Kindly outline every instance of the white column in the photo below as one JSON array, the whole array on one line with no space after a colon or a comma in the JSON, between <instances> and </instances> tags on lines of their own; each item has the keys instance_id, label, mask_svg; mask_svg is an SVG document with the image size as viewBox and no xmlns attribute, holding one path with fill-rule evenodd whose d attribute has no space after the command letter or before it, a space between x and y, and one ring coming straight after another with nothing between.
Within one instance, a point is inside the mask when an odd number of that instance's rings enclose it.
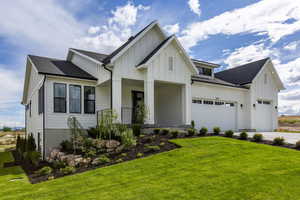
<instances>
[{"instance_id":1,"label":"white column","mask_svg":"<svg viewBox=\"0 0 300 200\"><path fill-rule=\"evenodd\" d=\"M146 120L145 119L145 124L153 124L155 123L154 118L154 80L152 79L148 79L144 81L144 98L145 104L148 110L148 116Z\"/></svg>"},{"instance_id":2,"label":"white column","mask_svg":"<svg viewBox=\"0 0 300 200\"><path fill-rule=\"evenodd\" d=\"M118 117L117 120L117 122L121 123L121 119L122 99L122 83L120 78L113 78L112 83L112 107L113 109L116 113Z\"/></svg>"},{"instance_id":3,"label":"white column","mask_svg":"<svg viewBox=\"0 0 300 200\"><path fill-rule=\"evenodd\" d=\"M191 96L191 85L189 84L185 84L183 87L183 92L182 90L184 98L183 105L184 103L184 107L183 111L184 110L183 114L186 115L182 118L186 121L183 122L187 125L190 125L191 123L191 105L192 101Z\"/></svg>"}]
</instances>

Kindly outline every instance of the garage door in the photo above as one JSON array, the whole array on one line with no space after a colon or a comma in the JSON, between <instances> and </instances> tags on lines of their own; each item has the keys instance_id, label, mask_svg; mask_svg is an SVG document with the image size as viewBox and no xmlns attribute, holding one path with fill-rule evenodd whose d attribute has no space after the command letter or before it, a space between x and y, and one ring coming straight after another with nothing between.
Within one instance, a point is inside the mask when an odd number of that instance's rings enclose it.
<instances>
[{"instance_id":1,"label":"garage door","mask_svg":"<svg viewBox=\"0 0 300 200\"><path fill-rule=\"evenodd\" d=\"M270 101L262 100L258 100L257 102L257 106L255 110L256 114L256 120L255 118L256 124L256 130L259 131L272 131L272 108L271 103Z\"/></svg>"},{"instance_id":2,"label":"garage door","mask_svg":"<svg viewBox=\"0 0 300 200\"><path fill-rule=\"evenodd\" d=\"M199 129L204 126L208 128L210 132L211 130L212 132L213 127L217 126L221 128L222 131L229 130L236 130L236 104L232 102L200 99L193 99L192 106L192 118L195 122L196 128Z\"/></svg>"}]
</instances>

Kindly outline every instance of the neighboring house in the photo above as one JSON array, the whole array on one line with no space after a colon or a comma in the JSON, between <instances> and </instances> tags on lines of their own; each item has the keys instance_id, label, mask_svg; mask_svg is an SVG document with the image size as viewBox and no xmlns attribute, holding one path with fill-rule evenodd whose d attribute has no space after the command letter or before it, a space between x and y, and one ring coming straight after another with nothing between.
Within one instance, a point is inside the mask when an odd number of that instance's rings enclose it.
<instances>
[{"instance_id":1,"label":"neighboring house","mask_svg":"<svg viewBox=\"0 0 300 200\"><path fill-rule=\"evenodd\" d=\"M22 104L26 106L26 132L34 134L39 148L44 154L64 140L69 139L70 132L67 123L68 116L75 116L85 129L96 126L98 117L97 112L106 109L114 109L118 115L118 122L128 124L135 122L133 111L139 102L144 102L148 110L147 125L168 127L188 125L194 120L198 129L204 126L211 130L215 126L219 126L223 130L231 129L236 131L243 129L263 131L271 131L277 128L277 118L278 92L284 87L270 59L268 58L216 73L213 72L219 65L189 58L175 35L167 37L155 20L109 55L70 48L66 60L61 60L30 55L27 57L26 74Z\"/></svg>"}]
</instances>

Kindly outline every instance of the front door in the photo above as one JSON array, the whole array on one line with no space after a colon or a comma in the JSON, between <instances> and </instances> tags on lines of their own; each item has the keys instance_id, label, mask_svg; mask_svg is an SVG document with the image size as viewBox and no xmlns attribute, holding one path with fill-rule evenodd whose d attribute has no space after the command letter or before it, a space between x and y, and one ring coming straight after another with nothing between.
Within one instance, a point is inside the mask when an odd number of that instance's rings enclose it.
<instances>
[{"instance_id":1,"label":"front door","mask_svg":"<svg viewBox=\"0 0 300 200\"><path fill-rule=\"evenodd\" d=\"M138 91L132 91L132 106L133 110L132 115L132 123L137 123L137 113L139 106L140 104L141 106L144 102L144 92Z\"/></svg>"}]
</instances>

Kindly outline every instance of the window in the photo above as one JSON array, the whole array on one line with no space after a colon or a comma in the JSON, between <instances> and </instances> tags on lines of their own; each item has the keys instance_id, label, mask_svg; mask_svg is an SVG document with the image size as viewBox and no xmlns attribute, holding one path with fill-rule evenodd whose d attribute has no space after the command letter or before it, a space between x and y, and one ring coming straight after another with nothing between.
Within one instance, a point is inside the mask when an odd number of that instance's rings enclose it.
<instances>
[{"instance_id":1,"label":"window","mask_svg":"<svg viewBox=\"0 0 300 200\"><path fill-rule=\"evenodd\" d=\"M228 107L234 107L234 103L226 103L225 106Z\"/></svg>"},{"instance_id":2,"label":"window","mask_svg":"<svg viewBox=\"0 0 300 200\"><path fill-rule=\"evenodd\" d=\"M72 113L81 113L81 86L79 85L69 85L69 112Z\"/></svg>"},{"instance_id":3,"label":"window","mask_svg":"<svg viewBox=\"0 0 300 200\"><path fill-rule=\"evenodd\" d=\"M39 94L38 99L38 113L40 114L44 112L44 85L39 89L38 96Z\"/></svg>"},{"instance_id":4,"label":"window","mask_svg":"<svg viewBox=\"0 0 300 200\"><path fill-rule=\"evenodd\" d=\"M31 113L32 107L31 101L30 100L29 107L29 115L31 118L32 111Z\"/></svg>"},{"instance_id":5,"label":"window","mask_svg":"<svg viewBox=\"0 0 300 200\"><path fill-rule=\"evenodd\" d=\"M262 104L262 100L257 100L258 105L259 104Z\"/></svg>"},{"instance_id":6,"label":"window","mask_svg":"<svg viewBox=\"0 0 300 200\"><path fill-rule=\"evenodd\" d=\"M220 101L216 101L215 104L216 105L224 105L225 103Z\"/></svg>"},{"instance_id":7,"label":"window","mask_svg":"<svg viewBox=\"0 0 300 200\"><path fill-rule=\"evenodd\" d=\"M198 67L199 75L213 76L212 75L212 69L202 67Z\"/></svg>"},{"instance_id":8,"label":"window","mask_svg":"<svg viewBox=\"0 0 300 200\"><path fill-rule=\"evenodd\" d=\"M213 101L208 100L204 100L203 103L203 104L212 105L213 105Z\"/></svg>"},{"instance_id":9,"label":"window","mask_svg":"<svg viewBox=\"0 0 300 200\"><path fill-rule=\"evenodd\" d=\"M66 113L66 84L58 83L54 83L54 112L61 113Z\"/></svg>"},{"instance_id":10,"label":"window","mask_svg":"<svg viewBox=\"0 0 300 200\"><path fill-rule=\"evenodd\" d=\"M267 84L267 74L264 74L264 84Z\"/></svg>"},{"instance_id":11,"label":"window","mask_svg":"<svg viewBox=\"0 0 300 200\"><path fill-rule=\"evenodd\" d=\"M174 65L174 58L171 56L170 56L168 61L169 63L169 71L173 71Z\"/></svg>"},{"instance_id":12,"label":"window","mask_svg":"<svg viewBox=\"0 0 300 200\"><path fill-rule=\"evenodd\" d=\"M87 86L85 86L84 89L84 112L88 114L94 114L95 112L95 87Z\"/></svg>"},{"instance_id":13,"label":"window","mask_svg":"<svg viewBox=\"0 0 300 200\"><path fill-rule=\"evenodd\" d=\"M201 104L202 104L202 100L193 99L192 102L192 103Z\"/></svg>"},{"instance_id":14,"label":"window","mask_svg":"<svg viewBox=\"0 0 300 200\"><path fill-rule=\"evenodd\" d=\"M270 105L272 103L269 101L263 101L263 104Z\"/></svg>"}]
</instances>

